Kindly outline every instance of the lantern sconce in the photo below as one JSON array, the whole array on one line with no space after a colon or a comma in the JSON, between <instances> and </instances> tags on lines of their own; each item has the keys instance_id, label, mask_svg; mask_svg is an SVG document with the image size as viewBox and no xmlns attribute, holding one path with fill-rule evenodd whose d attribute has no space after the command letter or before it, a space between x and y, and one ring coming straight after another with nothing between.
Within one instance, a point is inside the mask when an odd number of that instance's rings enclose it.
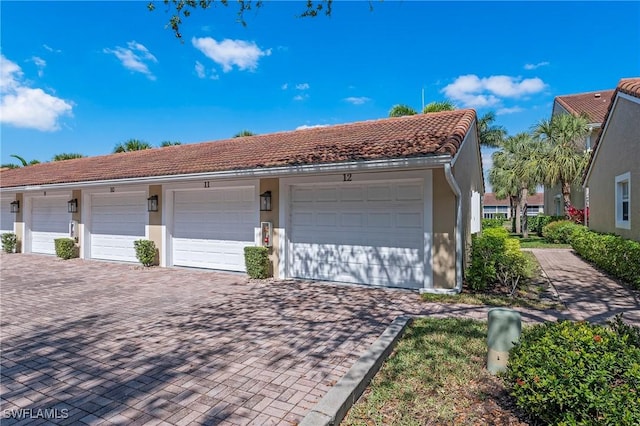
<instances>
[{"instance_id":1,"label":"lantern sconce","mask_svg":"<svg viewBox=\"0 0 640 426\"><path fill-rule=\"evenodd\" d=\"M148 205L148 212L157 212L158 210L158 195L152 195L147 199Z\"/></svg>"},{"instance_id":2,"label":"lantern sconce","mask_svg":"<svg viewBox=\"0 0 640 426\"><path fill-rule=\"evenodd\" d=\"M20 211L20 202L17 200L10 203L10 212L13 213L19 213Z\"/></svg>"},{"instance_id":3,"label":"lantern sconce","mask_svg":"<svg viewBox=\"0 0 640 426\"><path fill-rule=\"evenodd\" d=\"M271 211L272 209L272 204L271 206L272 199L272 195L271 191L265 191L264 193L260 194L260 210L263 211Z\"/></svg>"},{"instance_id":4,"label":"lantern sconce","mask_svg":"<svg viewBox=\"0 0 640 426\"><path fill-rule=\"evenodd\" d=\"M76 213L78 210L78 202L76 198L69 200L67 204L68 206L68 213Z\"/></svg>"}]
</instances>

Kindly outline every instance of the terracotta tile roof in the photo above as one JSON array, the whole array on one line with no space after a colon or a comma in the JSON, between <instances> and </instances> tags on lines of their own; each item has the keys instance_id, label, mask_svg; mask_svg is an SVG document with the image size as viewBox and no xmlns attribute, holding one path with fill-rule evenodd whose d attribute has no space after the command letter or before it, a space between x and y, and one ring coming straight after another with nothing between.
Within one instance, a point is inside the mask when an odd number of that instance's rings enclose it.
<instances>
[{"instance_id":1,"label":"terracotta tile roof","mask_svg":"<svg viewBox=\"0 0 640 426\"><path fill-rule=\"evenodd\" d=\"M106 180L158 176L289 166L417 157L446 154L455 155L465 136L476 119L475 110L458 110L454 111L384 119L216 141L176 146L39 164L0 172L0 187L6 188L19 186Z\"/></svg>"},{"instance_id":2,"label":"terracotta tile roof","mask_svg":"<svg viewBox=\"0 0 640 426\"><path fill-rule=\"evenodd\" d=\"M620 80L617 87L612 96L610 104L603 119L601 128L604 129L609 117L615 99L620 92L640 99L640 77L636 78L628 78ZM591 167L596 151L597 146L600 142L603 132L600 131L592 147L591 155L583 176L582 183L584 183Z\"/></svg>"},{"instance_id":3,"label":"terracotta tile roof","mask_svg":"<svg viewBox=\"0 0 640 426\"><path fill-rule=\"evenodd\" d=\"M483 206L509 206L509 199L497 200L495 193L485 193L483 200ZM533 195L529 195L527 199L527 203L529 206L542 205L544 204L544 193L537 193Z\"/></svg>"},{"instance_id":4,"label":"terracotta tile roof","mask_svg":"<svg viewBox=\"0 0 640 426\"><path fill-rule=\"evenodd\" d=\"M555 97L555 101L571 114L579 115L583 113L587 114L591 123L602 123L611 101L614 90L599 91L569 95Z\"/></svg>"}]
</instances>

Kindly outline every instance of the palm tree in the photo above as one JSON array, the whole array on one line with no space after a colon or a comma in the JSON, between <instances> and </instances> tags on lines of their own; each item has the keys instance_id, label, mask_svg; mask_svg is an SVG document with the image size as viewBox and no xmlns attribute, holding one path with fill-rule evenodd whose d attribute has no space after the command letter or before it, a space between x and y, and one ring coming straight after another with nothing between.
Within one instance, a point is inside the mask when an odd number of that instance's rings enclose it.
<instances>
[{"instance_id":1,"label":"palm tree","mask_svg":"<svg viewBox=\"0 0 640 426\"><path fill-rule=\"evenodd\" d=\"M135 151L142 150L150 149L153 147L149 143L136 139L131 139L123 143L120 143L116 145L113 151L115 153L119 153Z\"/></svg>"},{"instance_id":2,"label":"palm tree","mask_svg":"<svg viewBox=\"0 0 640 426\"><path fill-rule=\"evenodd\" d=\"M21 165L16 165L16 167L10 167L12 168L21 167L25 167L29 165L33 165L38 164L41 162L39 160L35 160L35 159L28 162L22 157L18 155L14 154L13 154L9 156L17 159L20 161Z\"/></svg>"},{"instance_id":3,"label":"palm tree","mask_svg":"<svg viewBox=\"0 0 640 426\"><path fill-rule=\"evenodd\" d=\"M60 153L62 154L57 154L53 157L52 161L61 161L73 159L82 158L85 156L83 154L75 153Z\"/></svg>"},{"instance_id":4,"label":"palm tree","mask_svg":"<svg viewBox=\"0 0 640 426\"><path fill-rule=\"evenodd\" d=\"M496 118L494 111L490 111L478 118L478 131L480 144L487 147L499 147L506 136L506 129L502 126L492 125Z\"/></svg>"},{"instance_id":5,"label":"palm tree","mask_svg":"<svg viewBox=\"0 0 640 426\"><path fill-rule=\"evenodd\" d=\"M12 163L6 163L0 165L0 169L9 169L20 168L20 166L16 164Z\"/></svg>"},{"instance_id":6,"label":"palm tree","mask_svg":"<svg viewBox=\"0 0 640 426\"><path fill-rule=\"evenodd\" d=\"M452 111L456 109L455 105L450 100L446 100L442 101L435 101L428 104L423 108L423 114L446 111Z\"/></svg>"},{"instance_id":7,"label":"palm tree","mask_svg":"<svg viewBox=\"0 0 640 426\"><path fill-rule=\"evenodd\" d=\"M584 140L588 133L588 119L584 116L577 116L570 114L558 114L549 119L542 120L534 127L534 136L544 143L545 152L544 161L541 163L544 183L549 186L560 185L563 197L565 217L569 218L569 210L571 206L571 186L578 183L582 177L588 162L589 154L584 148Z\"/></svg>"},{"instance_id":8,"label":"palm tree","mask_svg":"<svg viewBox=\"0 0 640 426\"><path fill-rule=\"evenodd\" d=\"M235 138L242 137L253 136L256 134L248 130L242 130L234 135L233 137Z\"/></svg>"},{"instance_id":9,"label":"palm tree","mask_svg":"<svg viewBox=\"0 0 640 426\"><path fill-rule=\"evenodd\" d=\"M182 143L178 141L163 141L160 145L160 147L165 147L181 145Z\"/></svg>"},{"instance_id":10,"label":"palm tree","mask_svg":"<svg viewBox=\"0 0 640 426\"><path fill-rule=\"evenodd\" d=\"M417 111L410 107L406 105L402 104L398 104L393 106L389 112L389 117L399 117L403 116L416 115Z\"/></svg>"},{"instance_id":11,"label":"palm tree","mask_svg":"<svg viewBox=\"0 0 640 426\"><path fill-rule=\"evenodd\" d=\"M541 182L540 164L543 152L539 143L529 133L520 133L504 140L501 144L501 150L495 152L492 156L495 166L490 170L489 177L490 182L494 188L497 199L503 199L509 197L512 215L515 220L515 232L522 233L527 238L527 196L535 193L537 184ZM521 218L524 218L524 223L521 223Z\"/></svg>"}]
</instances>

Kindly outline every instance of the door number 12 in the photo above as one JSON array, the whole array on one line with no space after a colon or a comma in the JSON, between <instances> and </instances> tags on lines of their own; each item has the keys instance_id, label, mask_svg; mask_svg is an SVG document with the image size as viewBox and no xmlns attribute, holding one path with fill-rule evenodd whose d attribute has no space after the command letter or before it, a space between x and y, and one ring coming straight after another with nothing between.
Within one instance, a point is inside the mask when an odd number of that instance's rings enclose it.
<instances>
[{"instance_id":1,"label":"door number 12","mask_svg":"<svg viewBox=\"0 0 640 426\"><path fill-rule=\"evenodd\" d=\"M344 182L348 182L352 181L352 174L350 173L345 173L347 174L343 174L343 180Z\"/></svg>"}]
</instances>

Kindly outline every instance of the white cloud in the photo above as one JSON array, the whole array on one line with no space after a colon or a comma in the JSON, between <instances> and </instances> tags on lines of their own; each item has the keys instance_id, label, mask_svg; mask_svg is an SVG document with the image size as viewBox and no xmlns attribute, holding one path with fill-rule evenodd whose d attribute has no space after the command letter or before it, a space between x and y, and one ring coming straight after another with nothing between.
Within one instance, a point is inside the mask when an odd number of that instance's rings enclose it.
<instances>
[{"instance_id":1,"label":"white cloud","mask_svg":"<svg viewBox=\"0 0 640 426\"><path fill-rule=\"evenodd\" d=\"M42 89L28 87L23 79L23 73L20 67L0 54L0 93L2 94L0 102L0 122L17 127L37 129L43 131L54 131L60 128L58 121L62 115L72 115L72 103L46 93Z\"/></svg>"},{"instance_id":2,"label":"white cloud","mask_svg":"<svg viewBox=\"0 0 640 426\"><path fill-rule=\"evenodd\" d=\"M513 106L515 107L509 107L501 108L496 111L496 115L504 115L522 112L524 109L518 106Z\"/></svg>"},{"instance_id":3,"label":"white cloud","mask_svg":"<svg viewBox=\"0 0 640 426\"><path fill-rule=\"evenodd\" d=\"M293 97L294 102L295 101L302 101L308 98L310 96L307 94L300 94Z\"/></svg>"},{"instance_id":4,"label":"white cloud","mask_svg":"<svg viewBox=\"0 0 640 426\"><path fill-rule=\"evenodd\" d=\"M296 89L299 90L303 91L304 90L308 90L310 87L311 86L307 83L301 83L296 85Z\"/></svg>"},{"instance_id":5,"label":"white cloud","mask_svg":"<svg viewBox=\"0 0 640 426\"><path fill-rule=\"evenodd\" d=\"M119 47L119 46L114 49L105 48L102 52L109 54L114 54L121 62L124 67L132 71L144 74L151 80L157 79L149 69L149 64L158 62L155 56L143 45L134 41L127 42L127 48Z\"/></svg>"},{"instance_id":6,"label":"white cloud","mask_svg":"<svg viewBox=\"0 0 640 426\"><path fill-rule=\"evenodd\" d=\"M271 49L262 50L253 42L238 40L225 39L219 42L210 37L198 38L193 37L192 42L193 46L199 50L206 56L220 65L225 73L231 71L235 65L239 70L248 70L253 71L257 68L260 57L271 55Z\"/></svg>"},{"instance_id":7,"label":"white cloud","mask_svg":"<svg viewBox=\"0 0 640 426\"><path fill-rule=\"evenodd\" d=\"M46 61L40 57L34 56L30 60L35 64L38 69L38 77L42 77L44 73L44 69L46 66Z\"/></svg>"},{"instance_id":8,"label":"white cloud","mask_svg":"<svg viewBox=\"0 0 640 426\"><path fill-rule=\"evenodd\" d=\"M284 83L281 87L282 90L287 90L288 88L288 83Z\"/></svg>"},{"instance_id":9,"label":"white cloud","mask_svg":"<svg viewBox=\"0 0 640 426\"><path fill-rule=\"evenodd\" d=\"M61 50L57 49L55 49L51 47L46 44L43 44L42 47L50 52L57 53L61 53Z\"/></svg>"},{"instance_id":10,"label":"white cloud","mask_svg":"<svg viewBox=\"0 0 640 426\"><path fill-rule=\"evenodd\" d=\"M208 79L217 80L219 79L219 75L214 71L216 70L211 70L207 71L205 66L200 62L196 61L194 69L196 73L197 76L201 79L210 78Z\"/></svg>"},{"instance_id":11,"label":"white cloud","mask_svg":"<svg viewBox=\"0 0 640 426\"><path fill-rule=\"evenodd\" d=\"M348 97L343 100L354 105L361 105L365 103L370 101L371 99L367 97Z\"/></svg>"},{"instance_id":12,"label":"white cloud","mask_svg":"<svg viewBox=\"0 0 640 426\"><path fill-rule=\"evenodd\" d=\"M315 128L327 127L330 125L326 124L316 124L314 125L303 125L299 126L294 130L301 130Z\"/></svg>"},{"instance_id":13,"label":"white cloud","mask_svg":"<svg viewBox=\"0 0 640 426\"><path fill-rule=\"evenodd\" d=\"M455 102L460 103L463 107L478 108L494 106L500 104L502 98L517 98L529 94L538 93L544 89L546 85L541 79L537 78L523 79L519 77L500 75L481 78L473 74L460 76L452 83L444 87L441 91L450 99Z\"/></svg>"},{"instance_id":14,"label":"white cloud","mask_svg":"<svg viewBox=\"0 0 640 426\"><path fill-rule=\"evenodd\" d=\"M547 61L542 61L544 62L541 62L534 64L529 63L524 65L524 69L527 70L534 70L540 67L547 66L551 64Z\"/></svg>"}]
</instances>

